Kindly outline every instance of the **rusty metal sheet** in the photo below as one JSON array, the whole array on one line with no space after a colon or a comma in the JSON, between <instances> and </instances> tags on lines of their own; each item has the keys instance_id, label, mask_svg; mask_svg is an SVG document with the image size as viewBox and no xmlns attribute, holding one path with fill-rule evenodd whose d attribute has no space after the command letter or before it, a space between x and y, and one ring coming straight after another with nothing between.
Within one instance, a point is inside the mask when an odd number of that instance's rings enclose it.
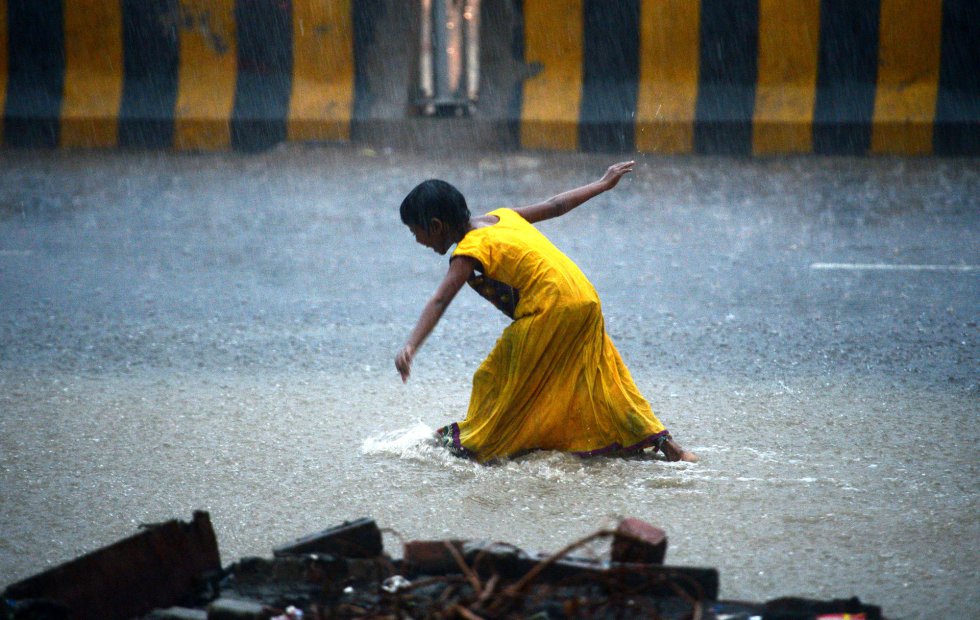
<instances>
[{"instance_id":1,"label":"rusty metal sheet","mask_svg":"<svg viewBox=\"0 0 980 620\"><path fill-rule=\"evenodd\" d=\"M8 586L3 595L7 600L18 601L41 599L61 602L69 608L71 619L120 620L146 614L156 608L172 606L196 594L206 573L221 569L217 540L207 512L195 512L191 522L169 521L153 525L139 533Z\"/></svg>"}]
</instances>

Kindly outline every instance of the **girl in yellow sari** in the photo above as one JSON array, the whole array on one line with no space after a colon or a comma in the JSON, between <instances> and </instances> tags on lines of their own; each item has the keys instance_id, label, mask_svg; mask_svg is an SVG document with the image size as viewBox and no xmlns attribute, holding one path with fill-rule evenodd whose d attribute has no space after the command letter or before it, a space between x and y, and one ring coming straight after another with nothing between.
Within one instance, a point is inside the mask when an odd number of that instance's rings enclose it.
<instances>
[{"instance_id":1,"label":"girl in yellow sari","mask_svg":"<svg viewBox=\"0 0 980 620\"><path fill-rule=\"evenodd\" d=\"M661 450L669 460L697 461L697 456L677 445L637 388L605 329L599 296L583 272L532 225L537 222L563 215L595 196L616 186L623 175L633 171L634 161L613 164L599 180L532 205L514 209L499 209L472 218L462 194L445 181L427 180L412 190L400 205L400 216L420 243L443 255L455 244L447 274L426 305L395 363L403 381L409 378L413 358L463 284L468 283L513 320L474 375L472 392L466 419L441 429L437 434L454 452L485 462L539 449L566 451L586 456L638 452L650 447Z\"/></svg>"}]
</instances>

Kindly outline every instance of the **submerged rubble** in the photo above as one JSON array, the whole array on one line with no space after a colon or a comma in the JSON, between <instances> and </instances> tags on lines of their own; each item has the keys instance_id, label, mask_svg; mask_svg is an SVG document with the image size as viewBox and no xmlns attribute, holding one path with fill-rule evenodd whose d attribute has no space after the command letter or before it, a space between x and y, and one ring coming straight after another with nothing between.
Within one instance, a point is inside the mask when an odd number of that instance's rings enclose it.
<instances>
[{"instance_id":1,"label":"submerged rubble","mask_svg":"<svg viewBox=\"0 0 980 620\"><path fill-rule=\"evenodd\" d=\"M247 557L221 568L215 536L207 512L196 512L189 523L170 521L149 526L135 535L5 588L0 619L30 619L263 620L322 620L338 618L535 618L634 618L746 620L880 620L881 609L853 599L825 601L784 598L761 603L719 600L719 578L716 569L663 565L668 539L664 531L638 519L623 519L615 530L600 530L551 555L532 553L505 543L466 540L404 541L401 558L395 559L384 552L382 532L373 520L365 518L343 524L274 548L271 557ZM576 556L577 552L598 540L610 541L609 560Z\"/></svg>"}]
</instances>

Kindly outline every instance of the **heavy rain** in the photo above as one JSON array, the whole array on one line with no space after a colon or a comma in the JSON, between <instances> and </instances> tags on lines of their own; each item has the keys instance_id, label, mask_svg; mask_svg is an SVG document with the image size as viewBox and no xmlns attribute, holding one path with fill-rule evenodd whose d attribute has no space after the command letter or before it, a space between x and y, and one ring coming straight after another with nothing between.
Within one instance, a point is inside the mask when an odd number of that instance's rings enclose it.
<instances>
[{"instance_id":1,"label":"heavy rain","mask_svg":"<svg viewBox=\"0 0 980 620\"><path fill-rule=\"evenodd\" d=\"M446 102L398 85L373 92L370 122L339 143L286 141L270 148L202 150L5 148L0 158L0 585L13 582L129 535L140 525L209 510L225 561L266 553L277 544L364 515L408 538L502 540L533 550L553 551L623 517L638 516L667 530L671 564L718 567L725 599L760 600L789 595L819 598L861 597L894 618L973 617L980 609L978 489L980 373L980 171L975 157L815 154L752 158L730 153L587 152L513 148L513 122L466 125L506 110L513 93L490 78L541 69L515 69L508 40L483 33L480 94L472 90L477 68L456 63L460 114L443 114ZM698 463L674 463L650 457L588 459L541 451L488 467L454 457L433 442L432 431L465 416L473 374L509 321L471 291L462 291L419 353L410 380L403 385L392 361L447 268L447 260L418 245L397 214L400 200L422 178L443 178L460 187L474 213L532 203L598 178L610 163L635 157L637 166L613 191L540 228L586 273L601 297L606 327L639 387L674 436L702 458ZM386 75L411 63L377 33L366 65ZM417 105L419 115L398 124L393 109ZM404 17L392 4L377 29ZM640 138L616 134L619 147Z\"/></svg>"}]
</instances>

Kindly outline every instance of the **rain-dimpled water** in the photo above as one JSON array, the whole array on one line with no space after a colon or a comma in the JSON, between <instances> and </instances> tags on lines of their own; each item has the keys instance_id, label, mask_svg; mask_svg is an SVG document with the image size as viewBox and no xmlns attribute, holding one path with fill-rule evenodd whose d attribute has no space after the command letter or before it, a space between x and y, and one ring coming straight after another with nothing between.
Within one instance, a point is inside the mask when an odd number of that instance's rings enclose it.
<instances>
[{"instance_id":1,"label":"rain-dimpled water","mask_svg":"<svg viewBox=\"0 0 980 620\"><path fill-rule=\"evenodd\" d=\"M655 411L681 444L701 456L699 464L669 462L652 456L588 459L542 451L488 467L452 457L430 439L434 429L465 416L471 376L508 320L470 290L462 291L419 353L408 384L401 383L392 360L446 269L446 260L419 246L397 216L401 197L422 178L443 177L461 188L474 212L530 203L598 178L613 158L586 154L414 154L355 147L284 147L260 154L0 153L0 583L9 583L134 533L140 525L210 511L225 564L347 520L368 516L387 529L386 549L397 557L401 538L488 538L547 553L632 515L666 529L669 563L719 568L722 598L759 600L792 595L825 598L860 597L894 617L969 617L978 610L978 300L980 296L980 176L972 160L808 158L769 160L644 157L619 187L541 229L581 266L600 294L608 332ZM815 263L957 266L927 270L815 269Z\"/></svg>"}]
</instances>

